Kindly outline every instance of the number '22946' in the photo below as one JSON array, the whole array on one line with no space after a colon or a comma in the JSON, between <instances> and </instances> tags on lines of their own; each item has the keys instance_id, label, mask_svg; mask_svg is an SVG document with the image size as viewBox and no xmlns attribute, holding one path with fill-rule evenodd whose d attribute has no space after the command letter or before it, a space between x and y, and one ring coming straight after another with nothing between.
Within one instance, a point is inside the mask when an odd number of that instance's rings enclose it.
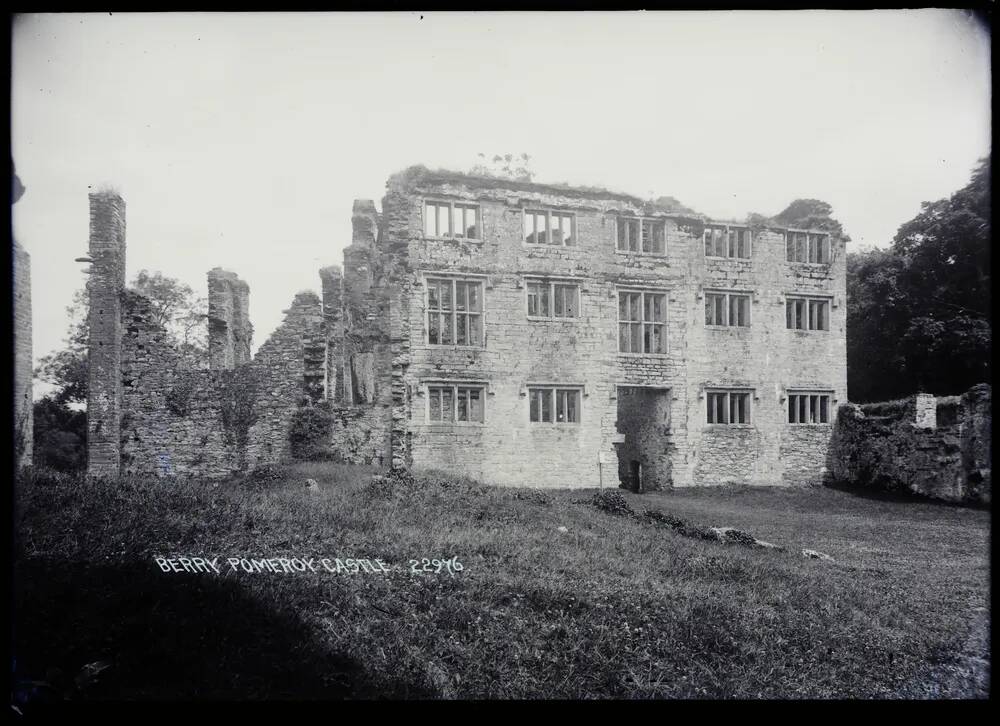
<instances>
[{"instance_id":1,"label":"number '22946'","mask_svg":"<svg viewBox=\"0 0 1000 726\"><path fill-rule=\"evenodd\" d=\"M443 570L454 576L455 573L464 570L464 566L457 560L457 556L449 559L432 559L426 558L409 560L411 570L411 574L420 574L429 573L440 574Z\"/></svg>"}]
</instances>

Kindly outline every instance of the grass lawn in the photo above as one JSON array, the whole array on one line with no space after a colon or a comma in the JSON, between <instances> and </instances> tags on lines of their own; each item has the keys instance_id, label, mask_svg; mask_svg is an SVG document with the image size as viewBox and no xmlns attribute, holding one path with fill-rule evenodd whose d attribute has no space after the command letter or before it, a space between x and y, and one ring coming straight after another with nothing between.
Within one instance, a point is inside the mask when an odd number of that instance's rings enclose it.
<instances>
[{"instance_id":1,"label":"grass lawn","mask_svg":"<svg viewBox=\"0 0 1000 726\"><path fill-rule=\"evenodd\" d=\"M923 503L876 501L829 489L711 489L624 496L638 513L654 508L699 525L737 527L788 549L780 552L690 538L638 518L610 514L589 505L593 490L548 492L482 488L472 482L428 474L412 486L370 487L368 468L304 463L284 470L276 480L211 484L132 479L117 483L41 477L18 483L15 525L15 648L17 677L47 682L58 696L74 698L685 698L897 697L908 694L966 641L975 609L989 606L989 512ZM399 568L383 574L230 572L227 558L375 558ZM155 557L219 557L223 574L161 572ZM455 574L411 574L410 559L456 557L465 569ZM94 683L73 688L72 680L84 665L97 661L110 665ZM802 547L825 551L835 562L804 559ZM318 480L318 492L304 487L306 476Z\"/></svg>"}]
</instances>

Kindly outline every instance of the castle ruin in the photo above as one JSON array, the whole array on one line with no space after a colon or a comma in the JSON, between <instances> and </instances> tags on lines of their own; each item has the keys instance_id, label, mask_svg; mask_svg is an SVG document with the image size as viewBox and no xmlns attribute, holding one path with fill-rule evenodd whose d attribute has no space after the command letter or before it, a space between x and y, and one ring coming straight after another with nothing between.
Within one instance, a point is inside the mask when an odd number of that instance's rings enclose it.
<instances>
[{"instance_id":1,"label":"castle ruin","mask_svg":"<svg viewBox=\"0 0 1000 726\"><path fill-rule=\"evenodd\" d=\"M251 356L252 326L247 316L249 288L236 274L218 268L208 272L210 369L185 370L144 297L125 288L125 205L115 193L91 194L89 281L91 325L88 466L90 473L141 473L214 477L292 458L291 426L302 410L323 409L328 425L325 444L331 458L346 462L449 470L503 486L562 487L624 484L638 489L717 484L808 484L824 480L836 406L846 401L846 241L835 229L787 228L762 218L746 223L713 221L666 198L653 202L603 190L505 180L412 167L390 178L380 212L369 199L354 202L352 243L344 250L343 265L320 269L321 294L297 294L276 332Z\"/></svg>"}]
</instances>

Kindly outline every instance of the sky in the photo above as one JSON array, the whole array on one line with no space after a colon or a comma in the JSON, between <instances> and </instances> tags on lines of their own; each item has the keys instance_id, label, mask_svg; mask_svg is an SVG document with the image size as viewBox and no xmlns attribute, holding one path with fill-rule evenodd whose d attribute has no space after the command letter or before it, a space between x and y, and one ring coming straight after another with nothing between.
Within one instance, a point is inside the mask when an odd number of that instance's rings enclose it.
<instances>
[{"instance_id":1,"label":"sky","mask_svg":"<svg viewBox=\"0 0 1000 726\"><path fill-rule=\"evenodd\" d=\"M646 198L668 195L715 219L742 219L750 212L775 215L795 198L818 198L830 203L856 248L888 245L899 226L919 212L921 202L943 198L965 185L977 160L991 151L991 63L989 34L966 14L949 10L498 13L303 13L27 14L14 17L12 57L12 154L27 193L13 208L14 234L31 255L35 359L62 346L73 292L86 282L78 257L87 253L89 190L112 184L127 204L127 277L147 268L181 280L204 296L207 270L220 265L248 281L255 350L280 323L296 291L320 289L319 268L341 262L351 238L351 206L356 197L381 201L388 175L414 164L467 172L483 154L529 153L536 181L598 186Z\"/></svg>"}]
</instances>

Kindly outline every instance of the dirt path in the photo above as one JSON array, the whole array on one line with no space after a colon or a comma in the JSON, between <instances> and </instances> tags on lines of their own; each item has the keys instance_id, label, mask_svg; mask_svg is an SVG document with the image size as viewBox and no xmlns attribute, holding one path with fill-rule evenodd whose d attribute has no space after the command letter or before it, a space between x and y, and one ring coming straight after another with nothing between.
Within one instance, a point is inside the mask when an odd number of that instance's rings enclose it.
<instances>
[{"instance_id":1,"label":"dirt path","mask_svg":"<svg viewBox=\"0 0 1000 726\"><path fill-rule=\"evenodd\" d=\"M990 614L988 608L978 606L973 612L971 631L961 650L946 662L936 665L898 694L901 698L924 699L988 699L990 692Z\"/></svg>"}]
</instances>

